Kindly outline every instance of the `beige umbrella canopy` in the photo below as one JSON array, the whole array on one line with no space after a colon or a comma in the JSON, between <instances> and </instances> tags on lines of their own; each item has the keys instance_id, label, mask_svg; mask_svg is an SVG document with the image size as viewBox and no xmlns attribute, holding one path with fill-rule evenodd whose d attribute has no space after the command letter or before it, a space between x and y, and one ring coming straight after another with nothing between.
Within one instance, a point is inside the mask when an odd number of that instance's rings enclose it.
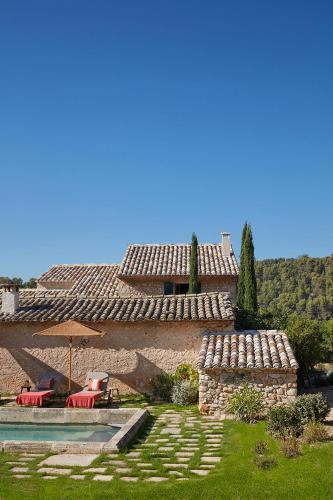
<instances>
[{"instance_id":1,"label":"beige umbrella canopy","mask_svg":"<svg viewBox=\"0 0 333 500\"><path fill-rule=\"evenodd\" d=\"M40 332L33 334L33 336L62 336L67 338L69 342L69 383L68 387L70 393L71 390L72 366L72 352L73 338L80 337L100 336L101 337L105 335L105 332L96 328L91 327L74 320L69 320L64 322L60 323Z\"/></svg>"}]
</instances>

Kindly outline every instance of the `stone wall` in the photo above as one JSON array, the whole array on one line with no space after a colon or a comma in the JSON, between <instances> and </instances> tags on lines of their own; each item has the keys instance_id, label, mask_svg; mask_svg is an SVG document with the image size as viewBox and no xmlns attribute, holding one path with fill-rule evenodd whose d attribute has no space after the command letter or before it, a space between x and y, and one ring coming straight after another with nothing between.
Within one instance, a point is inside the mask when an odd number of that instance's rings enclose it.
<instances>
[{"instance_id":1,"label":"stone wall","mask_svg":"<svg viewBox=\"0 0 333 500\"><path fill-rule=\"evenodd\" d=\"M141 279L135 279L123 281L119 279L118 294L123 297L132 296L163 295L164 293L164 282L169 281L173 283L184 283L188 282L188 277L164 277L166 278L148 279L145 280ZM233 302L235 301L236 293L236 277L215 277L207 277L200 279L201 283L201 293L218 292L229 292Z\"/></svg>"},{"instance_id":2,"label":"stone wall","mask_svg":"<svg viewBox=\"0 0 333 500\"><path fill-rule=\"evenodd\" d=\"M206 411L211 414L217 411L225 411L230 396L241 387L247 383L252 387L262 393L265 407L268 408L275 405L280 405L287 404L293 401L297 395L297 376L295 372L283 370L254 369L248 370L235 370L209 370L200 372L199 379L199 405L202 411Z\"/></svg>"},{"instance_id":3,"label":"stone wall","mask_svg":"<svg viewBox=\"0 0 333 500\"><path fill-rule=\"evenodd\" d=\"M232 321L172 322L118 322L106 321L92 324L108 332L103 338L91 337L87 345L82 346L79 339L75 341L73 352L73 380L75 389L82 387L88 370L109 370L111 374L111 386L119 388L122 393L137 392L149 392L149 381L152 376L162 371L173 373L180 363L190 363L195 365L200 347L202 332L211 331L232 330ZM52 323L29 322L31 323L0 323L0 393L8 392L17 393L25 379L29 379L35 384L40 373L46 371L53 371L62 376L62 389L67 387L68 361L68 342L66 338L31 336L36 332L48 328Z\"/></svg>"}]
</instances>

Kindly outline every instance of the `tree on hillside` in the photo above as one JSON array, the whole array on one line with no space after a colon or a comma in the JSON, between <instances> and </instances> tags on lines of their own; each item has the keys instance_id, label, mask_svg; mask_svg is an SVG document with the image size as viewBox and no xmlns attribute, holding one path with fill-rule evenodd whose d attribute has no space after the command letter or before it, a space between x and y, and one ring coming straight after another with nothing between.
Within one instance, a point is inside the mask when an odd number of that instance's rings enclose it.
<instances>
[{"instance_id":1,"label":"tree on hillside","mask_svg":"<svg viewBox=\"0 0 333 500\"><path fill-rule=\"evenodd\" d=\"M37 286L37 279L35 278L30 278L30 280L25 282L21 279L23 278L13 277L11 278L7 276L1 276L0 279L0 284L8 283L9 282L19 286L21 288L36 288Z\"/></svg>"},{"instance_id":2,"label":"tree on hillside","mask_svg":"<svg viewBox=\"0 0 333 500\"><path fill-rule=\"evenodd\" d=\"M195 233L193 233L192 236L191 252L190 263L190 267L189 288L188 293L190 294L194 294L198 293L199 289L198 280L198 242Z\"/></svg>"},{"instance_id":3,"label":"tree on hillside","mask_svg":"<svg viewBox=\"0 0 333 500\"><path fill-rule=\"evenodd\" d=\"M330 319L333 315L333 255L325 257L316 258L305 255L296 258L267 259L262 261L256 261L255 265L258 288L258 303L261 313L288 316L293 313L303 314L313 319Z\"/></svg>"},{"instance_id":4,"label":"tree on hillside","mask_svg":"<svg viewBox=\"0 0 333 500\"><path fill-rule=\"evenodd\" d=\"M255 316L257 312L257 288L255 270L255 263L253 239L252 232L250 224L245 223L243 230L241 251L240 268L237 296L237 306L248 315Z\"/></svg>"}]
</instances>

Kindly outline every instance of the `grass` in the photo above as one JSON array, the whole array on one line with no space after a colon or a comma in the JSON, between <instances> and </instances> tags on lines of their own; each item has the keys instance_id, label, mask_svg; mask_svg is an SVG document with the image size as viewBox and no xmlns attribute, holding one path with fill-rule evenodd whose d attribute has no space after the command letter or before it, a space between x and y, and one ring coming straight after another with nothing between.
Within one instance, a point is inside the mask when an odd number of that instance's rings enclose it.
<instances>
[{"instance_id":1,"label":"grass","mask_svg":"<svg viewBox=\"0 0 333 500\"><path fill-rule=\"evenodd\" d=\"M8 473L9 466L4 465L4 460L15 459L15 455L0 454L0 499L32 498L37 499L70 499L103 499L107 498L124 499L167 499L181 498L186 499L281 499L307 499L314 498L319 499L332 498L333 484L333 443L323 443L316 445L303 445L301 457L286 458L281 455L278 443L268 436L263 422L253 425L227 421L224 428L224 437L222 449L222 461L209 476L202 478L194 478L183 482L173 479L156 484L140 481L136 483L125 483L116 479L109 483L88 480L76 481L66 478L59 478L52 480L44 480L36 475L28 479L19 479L11 477ZM269 448L269 456L276 459L278 465L268 470L259 470L254 463L254 447L257 440L267 440Z\"/></svg>"}]
</instances>

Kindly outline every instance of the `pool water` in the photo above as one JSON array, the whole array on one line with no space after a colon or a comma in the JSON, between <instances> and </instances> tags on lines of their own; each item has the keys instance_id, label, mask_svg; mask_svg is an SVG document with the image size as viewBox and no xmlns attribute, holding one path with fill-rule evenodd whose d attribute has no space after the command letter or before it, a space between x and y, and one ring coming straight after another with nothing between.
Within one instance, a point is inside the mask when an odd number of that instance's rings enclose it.
<instances>
[{"instance_id":1,"label":"pool water","mask_svg":"<svg viewBox=\"0 0 333 500\"><path fill-rule=\"evenodd\" d=\"M40 424L10 423L0 423L0 441L14 440L27 441L61 441L84 442L107 442L114 436L120 427L105 425L79 424L81 425L71 424Z\"/></svg>"}]
</instances>

